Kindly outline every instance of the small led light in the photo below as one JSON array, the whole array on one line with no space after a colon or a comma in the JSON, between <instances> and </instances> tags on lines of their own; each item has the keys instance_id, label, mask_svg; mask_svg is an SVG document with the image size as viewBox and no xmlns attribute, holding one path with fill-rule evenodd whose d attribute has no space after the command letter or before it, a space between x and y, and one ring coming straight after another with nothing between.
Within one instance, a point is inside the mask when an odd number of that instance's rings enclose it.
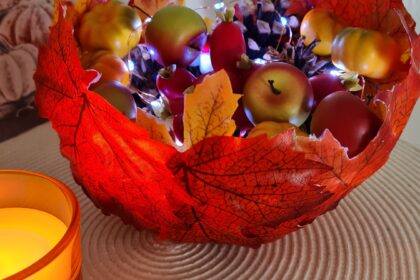
<instances>
[{"instance_id":1,"label":"small led light","mask_svg":"<svg viewBox=\"0 0 420 280\"><path fill-rule=\"evenodd\" d=\"M283 26L286 26L288 23L288 19L286 17L282 17L281 16L280 21Z\"/></svg>"},{"instance_id":2,"label":"small led light","mask_svg":"<svg viewBox=\"0 0 420 280\"><path fill-rule=\"evenodd\" d=\"M155 55L155 51L152 49L148 49L150 55L153 56Z\"/></svg>"},{"instance_id":3,"label":"small led light","mask_svg":"<svg viewBox=\"0 0 420 280\"><path fill-rule=\"evenodd\" d=\"M334 76L338 76L337 77L341 75L341 72L337 70L332 70L328 73L330 73L330 75Z\"/></svg>"},{"instance_id":4,"label":"small led light","mask_svg":"<svg viewBox=\"0 0 420 280\"><path fill-rule=\"evenodd\" d=\"M205 74L210 72L213 71L212 63L211 62L211 58L209 53L204 53L203 51L200 56L200 70L202 74Z\"/></svg>"},{"instance_id":5,"label":"small led light","mask_svg":"<svg viewBox=\"0 0 420 280\"><path fill-rule=\"evenodd\" d=\"M129 60L128 59L127 66L130 72L134 71L135 67L135 65L133 61Z\"/></svg>"},{"instance_id":6,"label":"small led light","mask_svg":"<svg viewBox=\"0 0 420 280\"><path fill-rule=\"evenodd\" d=\"M223 9L225 6L226 5L222 2L221 2L214 4L214 8L217 10Z\"/></svg>"},{"instance_id":7,"label":"small led light","mask_svg":"<svg viewBox=\"0 0 420 280\"><path fill-rule=\"evenodd\" d=\"M151 22L152 18L150 17L149 17L144 20L144 24L146 24L150 22Z\"/></svg>"},{"instance_id":8,"label":"small led light","mask_svg":"<svg viewBox=\"0 0 420 280\"><path fill-rule=\"evenodd\" d=\"M179 147L183 146L183 144L179 139L175 137L175 144Z\"/></svg>"},{"instance_id":9,"label":"small led light","mask_svg":"<svg viewBox=\"0 0 420 280\"><path fill-rule=\"evenodd\" d=\"M254 60L254 63L258 64L263 65L267 64L267 61L263 59L259 58L258 58Z\"/></svg>"}]
</instances>

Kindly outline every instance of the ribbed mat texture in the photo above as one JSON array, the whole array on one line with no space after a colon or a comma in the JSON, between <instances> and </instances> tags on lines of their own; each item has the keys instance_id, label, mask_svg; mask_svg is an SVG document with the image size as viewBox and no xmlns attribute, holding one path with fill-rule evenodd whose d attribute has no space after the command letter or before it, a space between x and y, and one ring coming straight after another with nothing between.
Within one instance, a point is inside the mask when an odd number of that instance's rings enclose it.
<instances>
[{"instance_id":1,"label":"ribbed mat texture","mask_svg":"<svg viewBox=\"0 0 420 280\"><path fill-rule=\"evenodd\" d=\"M347 279L420 279L420 151L401 140L386 166L342 201L336 210L329 212L301 230L270 244L263 245L258 249L251 249L233 246L209 244L204 245L180 244L156 240L153 233L146 231L138 232L133 227L125 225L116 216L105 217L90 201L74 181L70 173L69 162L60 156L58 138L48 123L0 144L0 169L23 169L45 173L62 181L73 189L79 200L82 211L83 279Z\"/></svg>"}]
</instances>

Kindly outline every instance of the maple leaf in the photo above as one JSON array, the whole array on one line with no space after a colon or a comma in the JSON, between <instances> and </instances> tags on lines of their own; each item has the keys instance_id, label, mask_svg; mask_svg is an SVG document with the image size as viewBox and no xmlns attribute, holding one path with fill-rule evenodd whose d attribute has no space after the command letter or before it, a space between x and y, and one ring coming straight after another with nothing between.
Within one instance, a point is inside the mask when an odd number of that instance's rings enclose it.
<instances>
[{"instance_id":1,"label":"maple leaf","mask_svg":"<svg viewBox=\"0 0 420 280\"><path fill-rule=\"evenodd\" d=\"M49 43L40 50L38 67L34 77L37 86L36 97L36 104L41 115L49 119L60 137L62 154L70 160L73 174L77 182L83 186L96 205L108 212L122 216L127 222L131 222L140 227L158 229L161 225L181 223L173 213L169 199L179 200L189 204L190 200L186 194L176 183L171 172L166 167L166 162L177 151L173 148L152 140L148 137L148 132L126 118L100 96L88 90L87 85L93 77L91 72L84 71L81 65L75 41L72 35L72 26L64 19L60 9L60 17L56 26L52 27Z\"/></svg>"},{"instance_id":2,"label":"maple leaf","mask_svg":"<svg viewBox=\"0 0 420 280\"><path fill-rule=\"evenodd\" d=\"M289 5L285 13L286 16L295 15L299 15L302 19L306 13L312 8L312 5L310 0L289 0Z\"/></svg>"},{"instance_id":3,"label":"maple leaf","mask_svg":"<svg viewBox=\"0 0 420 280\"><path fill-rule=\"evenodd\" d=\"M151 115L147 114L147 113L140 109L138 109L137 114L137 124L141 127L145 129L149 132L149 137L154 140L171 146L175 146L175 144L170 134L166 125L155 117Z\"/></svg>"},{"instance_id":4,"label":"maple leaf","mask_svg":"<svg viewBox=\"0 0 420 280\"><path fill-rule=\"evenodd\" d=\"M332 194L313 184L311 180L330 170L325 165L305 159L305 154L294 152L294 136L293 130L271 139L260 137L244 139L233 137L216 137L208 138L197 144L184 153L176 154L168 165L185 185L186 190L195 201L195 206L181 207L176 214L187 223L187 230L178 230L170 232L161 232L162 236L185 242L220 242L241 245L255 246L265 242L271 241L298 227L300 217L306 212L327 200ZM277 229L277 234L265 234L253 235L252 230L267 231Z\"/></svg>"},{"instance_id":5,"label":"maple leaf","mask_svg":"<svg viewBox=\"0 0 420 280\"><path fill-rule=\"evenodd\" d=\"M233 93L229 78L226 72L223 70L205 78L203 82L197 85L192 93L185 95L185 109L183 118L184 124L184 150L206 138L214 136L230 136L234 133L236 126L232 118L238 106L238 101L241 96Z\"/></svg>"},{"instance_id":6,"label":"maple leaf","mask_svg":"<svg viewBox=\"0 0 420 280\"><path fill-rule=\"evenodd\" d=\"M383 32L393 37L399 34L407 36L406 32L401 22L398 12L399 11L407 22L409 28L414 29L415 25L414 21L405 9L401 0L383 0L379 1L351 0L310 0L315 7L328 10L335 14L350 26L353 26L376 30Z\"/></svg>"}]
</instances>

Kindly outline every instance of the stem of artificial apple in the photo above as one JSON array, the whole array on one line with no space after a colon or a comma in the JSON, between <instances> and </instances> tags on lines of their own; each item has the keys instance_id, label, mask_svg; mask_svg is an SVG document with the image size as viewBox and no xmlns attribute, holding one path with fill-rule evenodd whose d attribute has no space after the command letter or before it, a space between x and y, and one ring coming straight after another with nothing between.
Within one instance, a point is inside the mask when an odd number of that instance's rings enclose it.
<instances>
[{"instance_id":1,"label":"stem of artificial apple","mask_svg":"<svg viewBox=\"0 0 420 280\"><path fill-rule=\"evenodd\" d=\"M174 64L169 66L168 66L159 70L159 76L165 79L170 79L174 74L176 70L176 65Z\"/></svg>"},{"instance_id":2,"label":"stem of artificial apple","mask_svg":"<svg viewBox=\"0 0 420 280\"><path fill-rule=\"evenodd\" d=\"M277 89L274 85L274 80L268 80L268 82L270 86L272 93L276 95L280 95L282 93L281 90Z\"/></svg>"},{"instance_id":3,"label":"stem of artificial apple","mask_svg":"<svg viewBox=\"0 0 420 280\"><path fill-rule=\"evenodd\" d=\"M146 17L151 18L153 17L143 9L134 4L129 5L133 8L138 10L146 16Z\"/></svg>"}]
</instances>

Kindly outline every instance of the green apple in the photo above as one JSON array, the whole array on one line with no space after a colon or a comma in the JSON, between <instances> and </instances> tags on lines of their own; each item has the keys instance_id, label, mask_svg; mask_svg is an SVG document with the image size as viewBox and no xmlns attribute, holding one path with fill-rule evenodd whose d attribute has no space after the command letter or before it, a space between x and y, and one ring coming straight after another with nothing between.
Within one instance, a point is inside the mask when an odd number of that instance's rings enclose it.
<instances>
[{"instance_id":1,"label":"green apple","mask_svg":"<svg viewBox=\"0 0 420 280\"><path fill-rule=\"evenodd\" d=\"M243 93L243 99L245 112L252 123L256 124L265 121L287 122L298 127L302 125L308 117L311 111L314 101L313 92L310 84L305 74L297 68L287 63L276 62L267 64L255 71L248 79L245 85Z\"/></svg>"}]
</instances>

